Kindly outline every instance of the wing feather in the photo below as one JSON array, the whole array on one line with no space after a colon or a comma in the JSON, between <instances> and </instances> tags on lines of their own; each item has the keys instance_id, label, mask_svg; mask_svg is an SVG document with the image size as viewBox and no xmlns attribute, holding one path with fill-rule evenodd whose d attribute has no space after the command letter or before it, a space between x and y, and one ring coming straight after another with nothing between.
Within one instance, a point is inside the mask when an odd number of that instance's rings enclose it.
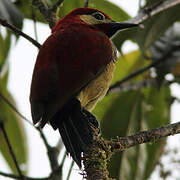
<instances>
[{"instance_id":1,"label":"wing feather","mask_svg":"<svg viewBox=\"0 0 180 180\"><path fill-rule=\"evenodd\" d=\"M42 46L40 49L35 66L33 74L30 97L31 105L32 112L35 124L39 120L43 118L43 124L50 120L57 111L71 98L77 95L81 90L101 73L107 65L112 59L112 45L108 37L104 33L85 27L87 26L74 24L64 30L63 27L60 31L52 33ZM36 108L37 104L43 106L43 108Z\"/></svg>"}]
</instances>

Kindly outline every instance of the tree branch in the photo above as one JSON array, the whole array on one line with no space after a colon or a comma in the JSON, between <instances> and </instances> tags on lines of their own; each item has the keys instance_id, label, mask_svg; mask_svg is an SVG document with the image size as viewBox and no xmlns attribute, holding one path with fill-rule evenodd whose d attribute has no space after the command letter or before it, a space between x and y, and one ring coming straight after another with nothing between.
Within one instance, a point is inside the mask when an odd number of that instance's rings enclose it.
<instances>
[{"instance_id":1,"label":"tree branch","mask_svg":"<svg viewBox=\"0 0 180 180\"><path fill-rule=\"evenodd\" d=\"M38 48L40 48L41 45L35 40L26 34L24 33L16 27L12 25L11 26L8 22L7 24L7 21L0 18L0 24L5 27L6 27L11 30L15 33L25 38L26 39Z\"/></svg>"},{"instance_id":2,"label":"tree branch","mask_svg":"<svg viewBox=\"0 0 180 180\"><path fill-rule=\"evenodd\" d=\"M153 79L142 80L144 81L132 82L127 82L116 87L112 89L111 89L109 93L112 93L125 91L128 92L126 91L136 90L147 87L158 87L158 84L156 79L152 78ZM164 83L163 81L162 85L166 86L170 86L169 85L176 82L175 80L170 81L168 80L164 80Z\"/></svg>"},{"instance_id":3,"label":"tree branch","mask_svg":"<svg viewBox=\"0 0 180 180\"><path fill-rule=\"evenodd\" d=\"M99 137L96 133L95 135L93 143L91 147L87 149L87 150L84 154L83 160L84 168L84 177L88 179L89 180L110 180L109 175L107 168L107 163L112 155L113 153L125 150L126 149L134 146L137 145L149 142L155 142L155 141L168 136L178 134L180 133L180 122L172 124L166 126L146 131L142 131L134 135L125 137L119 137L115 139L109 140L105 140L101 137Z\"/></svg>"},{"instance_id":4,"label":"tree branch","mask_svg":"<svg viewBox=\"0 0 180 180\"><path fill-rule=\"evenodd\" d=\"M47 150L47 152L51 168L52 171L55 171L59 168L58 161L59 150L55 147L50 146L48 143L46 138L44 134L40 128L38 128L40 135L44 143Z\"/></svg>"},{"instance_id":5,"label":"tree branch","mask_svg":"<svg viewBox=\"0 0 180 180\"><path fill-rule=\"evenodd\" d=\"M29 124L35 128L37 129L35 130L39 130L29 121L31 120L29 120L17 110L13 104L0 92L0 99L1 97L3 101L16 113L18 114L16 115L18 115L23 119Z\"/></svg>"},{"instance_id":6,"label":"tree branch","mask_svg":"<svg viewBox=\"0 0 180 180\"><path fill-rule=\"evenodd\" d=\"M51 28L55 25L56 19L55 13L52 11L50 9L47 5L48 4L46 4L41 0L33 0L32 3L35 7L36 6L44 17L44 18L49 24L50 28Z\"/></svg>"},{"instance_id":7,"label":"tree branch","mask_svg":"<svg viewBox=\"0 0 180 180\"><path fill-rule=\"evenodd\" d=\"M132 18L126 22L132 23L136 23L138 24L143 22L148 19L148 18L153 16L167 9L175 6L179 4L180 4L180 0L165 0L167 1L163 1L159 3L156 3L150 7L148 7L144 9L141 10L136 17Z\"/></svg>"},{"instance_id":8,"label":"tree branch","mask_svg":"<svg viewBox=\"0 0 180 180\"><path fill-rule=\"evenodd\" d=\"M172 51L167 51L162 57L157 60L155 59L153 60L152 58L153 62L151 64L132 73L121 80L117 82L111 86L110 87L107 93L107 94L113 91L113 89L115 89L121 85L123 83L129 80L142 73L148 70L153 67L157 66L163 62L163 63L169 59L167 58L173 54L173 52L174 52L178 50L179 50L179 46L175 46L170 50Z\"/></svg>"},{"instance_id":9,"label":"tree branch","mask_svg":"<svg viewBox=\"0 0 180 180\"><path fill-rule=\"evenodd\" d=\"M42 0L33 0L33 5L37 7L43 16L45 20L49 23L50 28L52 29L56 22L56 12L58 8L63 2L65 0L57 0L57 1L52 7L48 7L46 3Z\"/></svg>"},{"instance_id":10,"label":"tree branch","mask_svg":"<svg viewBox=\"0 0 180 180\"><path fill-rule=\"evenodd\" d=\"M18 164L18 162L16 158L15 154L13 150L9 140L5 129L4 126L4 124L2 123L0 123L0 127L4 136L6 142L10 153L13 160L16 168L19 175L19 178L20 176L23 180L24 178L22 177L24 177Z\"/></svg>"},{"instance_id":11,"label":"tree branch","mask_svg":"<svg viewBox=\"0 0 180 180\"><path fill-rule=\"evenodd\" d=\"M145 80L136 82L127 82L116 87L110 90L109 93L112 93L126 91L136 90L146 87L157 87L156 79L149 79Z\"/></svg>"},{"instance_id":12,"label":"tree branch","mask_svg":"<svg viewBox=\"0 0 180 180\"><path fill-rule=\"evenodd\" d=\"M0 175L6 177L13 178L11 179L24 180L54 180L49 177L43 178L34 178L26 176L23 177L23 178L19 176L13 175L15 174L5 173L0 171Z\"/></svg>"},{"instance_id":13,"label":"tree branch","mask_svg":"<svg viewBox=\"0 0 180 180\"><path fill-rule=\"evenodd\" d=\"M112 146L111 147L111 152L123 151L123 150L134 146L137 145L150 142L154 142L162 138L173 135L178 134L180 133L180 122L176 122L178 123L169 124L169 125L158 128L153 129L148 131L142 131L134 135L125 137L119 137L116 139L109 141L107 141L108 145Z\"/></svg>"},{"instance_id":14,"label":"tree branch","mask_svg":"<svg viewBox=\"0 0 180 180\"><path fill-rule=\"evenodd\" d=\"M56 12L59 6L62 4L64 0L57 0L57 2L52 6L51 10L54 12Z\"/></svg>"},{"instance_id":15,"label":"tree branch","mask_svg":"<svg viewBox=\"0 0 180 180\"><path fill-rule=\"evenodd\" d=\"M72 160L69 171L68 170L68 174L66 180L69 180L70 178L70 174L71 176L72 169L74 165L74 160Z\"/></svg>"},{"instance_id":16,"label":"tree branch","mask_svg":"<svg viewBox=\"0 0 180 180\"><path fill-rule=\"evenodd\" d=\"M153 62L149 65L134 72L127 76L121 80L117 82L111 86L110 87L107 93L108 94L114 89L118 87L123 83L129 80L142 73L148 70L153 67L158 65L163 61L165 60L162 58L158 60Z\"/></svg>"},{"instance_id":17,"label":"tree branch","mask_svg":"<svg viewBox=\"0 0 180 180\"><path fill-rule=\"evenodd\" d=\"M3 101L8 104L11 109L15 112L23 119L36 129L39 132L42 139L47 150L47 152L50 164L52 171L56 171L59 168L58 163L58 159L59 149L55 147L51 147L48 143L46 138L41 129L33 125L25 116L21 114L9 100L0 92L0 96Z\"/></svg>"}]
</instances>

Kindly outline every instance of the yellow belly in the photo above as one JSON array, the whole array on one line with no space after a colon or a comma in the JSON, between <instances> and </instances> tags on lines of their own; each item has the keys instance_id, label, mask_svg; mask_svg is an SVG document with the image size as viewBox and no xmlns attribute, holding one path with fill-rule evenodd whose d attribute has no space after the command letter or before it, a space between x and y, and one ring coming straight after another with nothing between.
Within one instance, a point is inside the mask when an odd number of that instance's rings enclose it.
<instances>
[{"instance_id":1,"label":"yellow belly","mask_svg":"<svg viewBox=\"0 0 180 180\"><path fill-rule=\"evenodd\" d=\"M79 101L80 100L82 107L84 107L88 110L90 111L94 108L98 101L102 99L105 95L111 83L113 76L113 75L115 68L115 61L111 61L107 66L105 69L103 73L102 73L94 80L87 86L82 90L78 96Z\"/></svg>"}]
</instances>

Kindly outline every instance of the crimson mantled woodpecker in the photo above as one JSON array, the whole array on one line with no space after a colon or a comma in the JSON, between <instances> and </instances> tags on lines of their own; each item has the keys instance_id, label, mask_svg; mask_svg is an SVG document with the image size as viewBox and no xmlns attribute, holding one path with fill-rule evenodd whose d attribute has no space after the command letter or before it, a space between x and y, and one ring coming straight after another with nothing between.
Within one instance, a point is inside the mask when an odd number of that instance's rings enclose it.
<instances>
[{"instance_id":1,"label":"crimson mantled woodpecker","mask_svg":"<svg viewBox=\"0 0 180 180\"><path fill-rule=\"evenodd\" d=\"M98 101L104 97L110 85L115 67L116 57L116 50L110 39L118 30L120 30L136 26L136 24L126 23L119 23L112 21L110 17L104 13L96 9L86 8L79 8L74 10L58 21L52 30L52 33L42 45L38 54L33 74L31 88L30 99L32 116L34 124L39 123L42 128L48 121L54 129L59 129L63 141L67 151L72 157L79 167L81 167L81 157L86 148L92 143L93 135L91 125L98 126L96 119L90 112L95 106Z\"/></svg>"}]
</instances>

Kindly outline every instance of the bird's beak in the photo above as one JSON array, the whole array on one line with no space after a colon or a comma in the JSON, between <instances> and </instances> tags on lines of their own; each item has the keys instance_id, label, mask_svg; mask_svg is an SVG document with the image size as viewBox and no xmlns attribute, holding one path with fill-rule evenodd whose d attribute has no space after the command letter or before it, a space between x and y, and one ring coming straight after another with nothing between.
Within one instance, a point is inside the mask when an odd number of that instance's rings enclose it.
<instances>
[{"instance_id":1,"label":"bird's beak","mask_svg":"<svg viewBox=\"0 0 180 180\"><path fill-rule=\"evenodd\" d=\"M139 24L131 23L127 23L123 22L125 23L121 23L115 22L114 21L109 23L108 24L109 28L110 27L107 33L105 33L109 36L107 37L112 37L117 31L126 29L134 27L137 27L138 25Z\"/></svg>"}]
</instances>

